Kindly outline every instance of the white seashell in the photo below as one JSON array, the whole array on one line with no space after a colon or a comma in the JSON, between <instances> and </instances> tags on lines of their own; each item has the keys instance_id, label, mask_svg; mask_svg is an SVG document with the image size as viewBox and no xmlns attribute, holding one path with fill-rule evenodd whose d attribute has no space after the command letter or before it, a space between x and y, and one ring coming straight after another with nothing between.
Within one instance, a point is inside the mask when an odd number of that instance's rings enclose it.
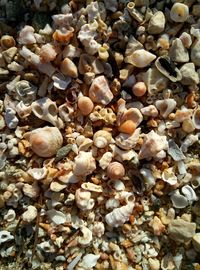
<instances>
[{"instance_id":1,"label":"white seashell","mask_svg":"<svg viewBox=\"0 0 200 270\"><path fill-rule=\"evenodd\" d=\"M93 140L94 144L97 148L104 148L110 143L112 139L112 135L107 131L103 130L101 130L97 131L93 136Z\"/></svg>"},{"instance_id":2,"label":"white seashell","mask_svg":"<svg viewBox=\"0 0 200 270\"><path fill-rule=\"evenodd\" d=\"M120 204L119 200L114 198L111 198L107 200L105 204L105 208L108 209L112 209L116 208L120 206Z\"/></svg>"},{"instance_id":3,"label":"white seashell","mask_svg":"<svg viewBox=\"0 0 200 270\"><path fill-rule=\"evenodd\" d=\"M115 145L110 145L111 150L112 148L113 154L115 158L116 159L120 161L130 160L132 159L136 160L136 164L138 161L138 155L135 151L131 149L132 150L122 150Z\"/></svg>"},{"instance_id":4,"label":"white seashell","mask_svg":"<svg viewBox=\"0 0 200 270\"><path fill-rule=\"evenodd\" d=\"M177 189L170 197L171 200L174 207L180 209L184 208L188 205L188 201L186 197L180 194L180 193Z\"/></svg>"},{"instance_id":5,"label":"white seashell","mask_svg":"<svg viewBox=\"0 0 200 270\"><path fill-rule=\"evenodd\" d=\"M60 182L56 181L52 181L50 185L50 190L54 192L59 192L67 187L67 184Z\"/></svg>"},{"instance_id":6,"label":"white seashell","mask_svg":"<svg viewBox=\"0 0 200 270\"><path fill-rule=\"evenodd\" d=\"M56 153L61 147L63 143L63 139L61 134L58 128L54 127L45 127L43 128L39 128L27 133L23 136L29 140L32 150L39 156L44 157L50 157L56 154Z\"/></svg>"},{"instance_id":7,"label":"white seashell","mask_svg":"<svg viewBox=\"0 0 200 270\"><path fill-rule=\"evenodd\" d=\"M61 119L57 117L58 109L55 102L54 102L50 99L46 97L44 97L32 103L31 107L33 112L35 115L37 117L41 119L49 122L53 125L59 128L63 127L63 123Z\"/></svg>"},{"instance_id":8,"label":"white seashell","mask_svg":"<svg viewBox=\"0 0 200 270\"><path fill-rule=\"evenodd\" d=\"M99 103L105 105L106 105L113 99L113 95L105 78L105 76L99 76L94 79L90 87L89 92L89 96L93 102Z\"/></svg>"},{"instance_id":9,"label":"white seashell","mask_svg":"<svg viewBox=\"0 0 200 270\"><path fill-rule=\"evenodd\" d=\"M21 29L20 33L19 31L19 35L18 42L21 44L32 44L36 43L36 40L34 35L34 31L35 31L33 27L28 25L25 25L25 27Z\"/></svg>"},{"instance_id":10,"label":"white seashell","mask_svg":"<svg viewBox=\"0 0 200 270\"><path fill-rule=\"evenodd\" d=\"M68 45L64 48L64 49L62 53L63 57L64 58L68 58L72 59L75 58L80 57L81 51L82 50L76 47L71 44L70 44Z\"/></svg>"},{"instance_id":11,"label":"white seashell","mask_svg":"<svg viewBox=\"0 0 200 270\"><path fill-rule=\"evenodd\" d=\"M101 193L103 192L103 188L101 186L88 182L86 184L86 182L82 184L81 187L82 189L93 192Z\"/></svg>"},{"instance_id":12,"label":"white seashell","mask_svg":"<svg viewBox=\"0 0 200 270\"><path fill-rule=\"evenodd\" d=\"M200 185L200 177L199 176L195 177L195 178L191 180L191 185L193 189L197 189Z\"/></svg>"},{"instance_id":13,"label":"white seashell","mask_svg":"<svg viewBox=\"0 0 200 270\"><path fill-rule=\"evenodd\" d=\"M193 123L196 129L200 129L200 107L199 107L194 111L192 119L193 121Z\"/></svg>"},{"instance_id":14,"label":"white seashell","mask_svg":"<svg viewBox=\"0 0 200 270\"><path fill-rule=\"evenodd\" d=\"M16 116L16 111L11 108L7 107L9 108L6 108L4 117L5 119L6 124L9 129L15 129L17 126L19 121L17 117Z\"/></svg>"},{"instance_id":15,"label":"white seashell","mask_svg":"<svg viewBox=\"0 0 200 270\"><path fill-rule=\"evenodd\" d=\"M129 150L135 147L139 139L140 135L141 128L137 128L134 132L135 133L130 134L120 133L115 139L116 145L125 150Z\"/></svg>"},{"instance_id":16,"label":"white seashell","mask_svg":"<svg viewBox=\"0 0 200 270\"><path fill-rule=\"evenodd\" d=\"M72 183L76 183L79 182L80 179L75 175L74 174L72 171L68 172L67 170L67 172L58 177L58 180L63 183L66 184Z\"/></svg>"},{"instance_id":17,"label":"white seashell","mask_svg":"<svg viewBox=\"0 0 200 270\"><path fill-rule=\"evenodd\" d=\"M123 182L120 180L113 180L115 181L112 180L108 182L110 182L112 181L112 185L114 189L118 191L122 191L125 190L125 186Z\"/></svg>"},{"instance_id":18,"label":"white seashell","mask_svg":"<svg viewBox=\"0 0 200 270\"><path fill-rule=\"evenodd\" d=\"M168 144L166 136L161 136L156 133L152 130L152 131L145 135L143 143L139 153L139 159L143 159L152 158L156 156L157 154L163 150L167 150L168 148Z\"/></svg>"},{"instance_id":19,"label":"white seashell","mask_svg":"<svg viewBox=\"0 0 200 270\"><path fill-rule=\"evenodd\" d=\"M42 167L44 168L32 168L28 169L27 173L32 176L35 180L39 180L44 179L47 175L48 169L47 171L46 167Z\"/></svg>"},{"instance_id":20,"label":"white seashell","mask_svg":"<svg viewBox=\"0 0 200 270\"><path fill-rule=\"evenodd\" d=\"M79 270L79 266L81 270L83 269L84 270L93 269L93 267L95 267L99 258L100 258L100 254L97 255L89 253L90 254L88 254L84 256L82 261L78 264L78 268Z\"/></svg>"},{"instance_id":21,"label":"white seashell","mask_svg":"<svg viewBox=\"0 0 200 270\"><path fill-rule=\"evenodd\" d=\"M14 236L12 235L11 234L9 231L3 230L1 231L0 232L0 244L10 241L14 239Z\"/></svg>"},{"instance_id":22,"label":"white seashell","mask_svg":"<svg viewBox=\"0 0 200 270\"><path fill-rule=\"evenodd\" d=\"M55 88L59 89L60 90L65 90L67 87L71 82L71 78L69 77L64 76L62 73L57 73L53 75L52 78L54 82L53 84Z\"/></svg>"},{"instance_id":23,"label":"white seashell","mask_svg":"<svg viewBox=\"0 0 200 270\"><path fill-rule=\"evenodd\" d=\"M124 111L121 117L116 121L120 122L120 124L125 122L126 121L130 120L134 122L136 126L136 127L143 121L143 117L139 109L135 108L129 108L129 109Z\"/></svg>"},{"instance_id":24,"label":"white seashell","mask_svg":"<svg viewBox=\"0 0 200 270\"><path fill-rule=\"evenodd\" d=\"M15 220L16 216L16 214L14 210L13 209L9 209L8 211L4 216L4 220L8 221L6 222L11 222Z\"/></svg>"},{"instance_id":25,"label":"white seashell","mask_svg":"<svg viewBox=\"0 0 200 270\"><path fill-rule=\"evenodd\" d=\"M80 188L76 190L75 197L76 202L78 209L79 207L82 211L91 210L94 206L95 202L94 199L91 198L91 192L85 190L81 188Z\"/></svg>"},{"instance_id":26,"label":"white seashell","mask_svg":"<svg viewBox=\"0 0 200 270\"><path fill-rule=\"evenodd\" d=\"M63 224L67 221L66 215L60 211L54 210L56 209L50 209L52 210L48 210L46 213L46 214L54 224L58 225Z\"/></svg>"},{"instance_id":27,"label":"white seashell","mask_svg":"<svg viewBox=\"0 0 200 270\"><path fill-rule=\"evenodd\" d=\"M24 183L23 189L22 189L25 196L30 197L28 198L33 198L33 199L38 197L40 191L38 186L37 182L35 182L32 184L31 185L26 183L25 185Z\"/></svg>"},{"instance_id":28,"label":"white seashell","mask_svg":"<svg viewBox=\"0 0 200 270\"><path fill-rule=\"evenodd\" d=\"M174 3L174 4L171 9L170 12L170 17L173 21L178 22L185 22L187 19L189 15L189 9L187 5L180 3Z\"/></svg>"},{"instance_id":29,"label":"white seashell","mask_svg":"<svg viewBox=\"0 0 200 270\"><path fill-rule=\"evenodd\" d=\"M186 197L190 204L194 203L193 202L198 200L196 195L192 187L188 185L186 185L182 187L181 191L185 197Z\"/></svg>"},{"instance_id":30,"label":"white seashell","mask_svg":"<svg viewBox=\"0 0 200 270\"><path fill-rule=\"evenodd\" d=\"M157 117L158 115L158 111L154 105L151 105L141 108L141 110L140 110L143 115L153 117Z\"/></svg>"},{"instance_id":31,"label":"white seashell","mask_svg":"<svg viewBox=\"0 0 200 270\"><path fill-rule=\"evenodd\" d=\"M139 68L143 68L147 66L153 61L156 59L156 55L153 54L143 49L139 49L139 50L134 51L131 55L127 57L129 59L129 63L130 63L135 66Z\"/></svg>"},{"instance_id":32,"label":"white seashell","mask_svg":"<svg viewBox=\"0 0 200 270\"><path fill-rule=\"evenodd\" d=\"M177 182L177 178L174 172L173 171L173 167L166 169L162 172L162 180L171 185L175 185Z\"/></svg>"},{"instance_id":33,"label":"white seashell","mask_svg":"<svg viewBox=\"0 0 200 270\"><path fill-rule=\"evenodd\" d=\"M20 118L22 119L27 117L31 114L32 110L31 106L26 106L23 101L21 101L17 104L16 109L16 111Z\"/></svg>"},{"instance_id":34,"label":"white seashell","mask_svg":"<svg viewBox=\"0 0 200 270\"><path fill-rule=\"evenodd\" d=\"M74 108L66 103L62 104L61 106L59 106L58 110L60 118L66 123L70 122L71 121L71 117L74 112Z\"/></svg>"},{"instance_id":35,"label":"white seashell","mask_svg":"<svg viewBox=\"0 0 200 270\"><path fill-rule=\"evenodd\" d=\"M55 252L55 248L50 241L44 241L39 244L37 244L37 249L41 251L43 251L49 253L53 253Z\"/></svg>"},{"instance_id":36,"label":"white seashell","mask_svg":"<svg viewBox=\"0 0 200 270\"><path fill-rule=\"evenodd\" d=\"M99 161L99 165L103 170L107 168L111 161L113 156L111 152L107 152L103 154L103 155Z\"/></svg>"},{"instance_id":37,"label":"white seashell","mask_svg":"<svg viewBox=\"0 0 200 270\"><path fill-rule=\"evenodd\" d=\"M182 151L182 152L186 153L187 152L189 147L193 145L193 144L199 140L199 136L198 134L194 135L192 134L188 134L190 135L187 135L182 144L180 148Z\"/></svg>"},{"instance_id":38,"label":"white seashell","mask_svg":"<svg viewBox=\"0 0 200 270\"><path fill-rule=\"evenodd\" d=\"M95 221L93 226L92 231L93 235L98 237L100 238L104 235L105 229L104 223L103 222L99 222Z\"/></svg>"},{"instance_id":39,"label":"white seashell","mask_svg":"<svg viewBox=\"0 0 200 270\"><path fill-rule=\"evenodd\" d=\"M129 220L129 218L132 213L134 206L134 202L133 204L132 202L128 204L119 208L114 209L113 211L107 214L106 213L105 219L106 223L110 226L113 227L117 227L122 226L125 222Z\"/></svg>"},{"instance_id":40,"label":"white seashell","mask_svg":"<svg viewBox=\"0 0 200 270\"><path fill-rule=\"evenodd\" d=\"M82 246L84 246L84 247L89 245L91 242L93 238L92 235L92 231L87 228L88 227L82 226L81 225L80 231L81 229L82 236L78 236L77 239L78 243Z\"/></svg>"},{"instance_id":41,"label":"white seashell","mask_svg":"<svg viewBox=\"0 0 200 270\"><path fill-rule=\"evenodd\" d=\"M36 207L35 207L31 205L29 205L27 209L22 215L22 220L29 223L30 222L34 220L37 216L37 211Z\"/></svg>"},{"instance_id":42,"label":"white seashell","mask_svg":"<svg viewBox=\"0 0 200 270\"><path fill-rule=\"evenodd\" d=\"M93 157L91 152L86 152L80 151L78 155L77 157L76 155L75 161L74 159L75 163L73 169L74 174L78 176L80 175L85 176L91 174L96 168L96 163L94 158Z\"/></svg>"},{"instance_id":43,"label":"white seashell","mask_svg":"<svg viewBox=\"0 0 200 270\"><path fill-rule=\"evenodd\" d=\"M140 169L140 173L141 173L145 181L145 183L147 190L154 186L155 184L155 180L156 180L151 171L151 170L145 168L141 168L143 169Z\"/></svg>"},{"instance_id":44,"label":"white seashell","mask_svg":"<svg viewBox=\"0 0 200 270\"><path fill-rule=\"evenodd\" d=\"M157 100L155 103L155 104L157 108L160 112L160 114L163 118L167 118L167 117L175 108L177 103L176 102L174 99L166 99L162 100Z\"/></svg>"}]
</instances>

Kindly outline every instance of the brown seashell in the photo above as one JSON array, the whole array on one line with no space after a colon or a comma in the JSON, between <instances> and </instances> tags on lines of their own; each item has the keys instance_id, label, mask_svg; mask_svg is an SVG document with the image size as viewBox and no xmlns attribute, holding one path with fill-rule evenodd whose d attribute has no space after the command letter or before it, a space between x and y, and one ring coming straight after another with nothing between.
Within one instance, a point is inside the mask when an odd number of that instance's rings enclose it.
<instances>
[{"instance_id":1,"label":"brown seashell","mask_svg":"<svg viewBox=\"0 0 200 270\"><path fill-rule=\"evenodd\" d=\"M41 157L50 157L56 154L56 153L61 147L63 143L63 139L61 134L58 128L54 127L45 127L43 128L39 128L27 133L26 133L24 137L29 140L30 144L31 147L34 153Z\"/></svg>"},{"instance_id":2,"label":"brown seashell","mask_svg":"<svg viewBox=\"0 0 200 270\"><path fill-rule=\"evenodd\" d=\"M82 114L83 115L85 116L90 114L92 111L94 107L94 105L92 101L89 97L83 96L79 98L78 101L78 107Z\"/></svg>"},{"instance_id":3,"label":"brown seashell","mask_svg":"<svg viewBox=\"0 0 200 270\"><path fill-rule=\"evenodd\" d=\"M69 41L73 36L73 31L72 29L68 30L64 28L60 29L62 30L58 29L53 33L53 39L56 41L65 43Z\"/></svg>"},{"instance_id":4,"label":"brown seashell","mask_svg":"<svg viewBox=\"0 0 200 270\"><path fill-rule=\"evenodd\" d=\"M113 162L109 164L107 168L107 174L110 179L119 179L123 178L124 174L125 176L125 171L124 167L121 163L117 162Z\"/></svg>"},{"instance_id":5,"label":"brown seashell","mask_svg":"<svg viewBox=\"0 0 200 270\"><path fill-rule=\"evenodd\" d=\"M1 46L3 49L7 49L15 46L16 44L16 43L13 37L9 35L3 35L1 38L1 43L0 41Z\"/></svg>"},{"instance_id":6,"label":"brown seashell","mask_svg":"<svg viewBox=\"0 0 200 270\"><path fill-rule=\"evenodd\" d=\"M118 130L123 133L130 134L131 134L135 131L136 127L135 121L134 123L132 120L128 120L124 122L118 127Z\"/></svg>"}]
</instances>

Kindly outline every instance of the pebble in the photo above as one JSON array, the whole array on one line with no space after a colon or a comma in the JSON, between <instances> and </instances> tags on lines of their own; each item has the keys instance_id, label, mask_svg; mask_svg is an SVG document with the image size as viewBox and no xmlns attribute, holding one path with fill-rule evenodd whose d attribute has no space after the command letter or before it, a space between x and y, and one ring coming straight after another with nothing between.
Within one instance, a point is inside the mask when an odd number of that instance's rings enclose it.
<instances>
[{"instance_id":1,"label":"pebble","mask_svg":"<svg viewBox=\"0 0 200 270\"><path fill-rule=\"evenodd\" d=\"M187 5L180 3L175 3L172 7L170 13L170 17L173 21L178 22L185 22L187 20L189 13L189 9Z\"/></svg>"},{"instance_id":2,"label":"pebble","mask_svg":"<svg viewBox=\"0 0 200 270\"><path fill-rule=\"evenodd\" d=\"M183 65L180 69L181 75L182 73L182 78L181 82L183 85L187 85L198 84L199 82L199 78L198 74L195 70L195 66L194 63L187 63Z\"/></svg>"},{"instance_id":3,"label":"pebble","mask_svg":"<svg viewBox=\"0 0 200 270\"><path fill-rule=\"evenodd\" d=\"M182 42L179 38L176 38L172 43L172 45L169 51L169 55L172 61L180 63L184 63L189 61L189 54L187 50L184 46Z\"/></svg>"},{"instance_id":4,"label":"pebble","mask_svg":"<svg viewBox=\"0 0 200 270\"><path fill-rule=\"evenodd\" d=\"M196 4L198 5L193 5L192 12L193 15L199 17L200 17L200 4Z\"/></svg>"},{"instance_id":5,"label":"pebble","mask_svg":"<svg viewBox=\"0 0 200 270\"><path fill-rule=\"evenodd\" d=\"M194 247L196 251L200 253L200 232L198 233L197 233L194 235L192 240L193 244Z\"/></svg>"},{"instance_id":6,"label":"pebble","mask_svg":"<svg viewBox=\"0 0 200 270\"><path fill-rule=\"evenodd\" d=\"M164 12L159 11L155 13L151 18L149 22L148 29L148 33L151 34L159 34L164 31L165 25L165 21L166 23L165 17L163 13Z\"/></svg>"},{"instance_id":7,"label":"pebble","mask_svg":"<svg viewBox=\"0 0 200 270\"><path fill-rule=\"evenodd\" d=\"M191 60L195 65L196 66L200 67L198 66L200 66L200 39L197 39L192 46L191 51L191 56L190 54Z\"/></svg>"},{"instance_id":8,"label":"pebble","mask_svg":"<svg viewBox=\"0 0 200 270\"><path fill-rule=\"evenodd\" d=\"M184 219L176 219L172 221L171 222L168 227L168 231L170 238L171 238L175 241L177 241L183 243L188 241L191 240L194 235L195 235L196 225L197 224L189 222L182 220Z\"/></svg>"}]
</instances>

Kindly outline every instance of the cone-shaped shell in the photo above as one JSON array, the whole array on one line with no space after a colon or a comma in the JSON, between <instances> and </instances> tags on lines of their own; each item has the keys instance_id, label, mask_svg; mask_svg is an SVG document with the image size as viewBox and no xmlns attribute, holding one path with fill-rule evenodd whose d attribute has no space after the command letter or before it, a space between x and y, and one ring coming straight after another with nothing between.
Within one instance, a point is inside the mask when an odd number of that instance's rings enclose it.
<instances>
[{"instance_id":1,"label":"cone-shaped shell","mask_svg":"<svg viewBox=\"0 0 200 270\"><path fill-rule=\"evenodd\" d=\"M156 56L153 54L143 49L138 50L134 51L132 55L128 57L131 59L129 59L129 63L130 63L135 66L141 68L143 68L147 66L153 61L156 59Z\"/></svg>"},{"instance_id":2,"label":"cone-shaped shell","mask_svg":"<svg viewBox=\"0 0 200 270\"><path fill-rule=\"evenodd\" d=\"M112 162L112 164L111 162L107 168L107 174L110 179L118 179L122 178L125 174L125 170L123 165L121 163L117 162Z\"/></svg>"},{"instance_id":3,"label":"cone-shaped shell","mask_svg":"<svg viewBox=\"0 0 200 270\"><path fill-rule=\"evenodd\" d=\"M54 127L46 127L42 128L39 128L25 134L25 138L29 140L30 144L31 147L34 153L41 157L50 157L56 154L56 153L61 147L63 143L63 139L61 134L58 128Z\"/></svg>"}]
</instances>

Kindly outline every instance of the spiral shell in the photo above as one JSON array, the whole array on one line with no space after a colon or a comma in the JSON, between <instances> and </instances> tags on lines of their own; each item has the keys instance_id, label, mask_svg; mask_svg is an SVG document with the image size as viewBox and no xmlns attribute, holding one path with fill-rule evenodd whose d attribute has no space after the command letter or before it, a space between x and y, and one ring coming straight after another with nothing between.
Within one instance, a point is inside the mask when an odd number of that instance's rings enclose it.
<instances>
[{"instance_id":1,"label":"spiral shell","mask_svg":"<svg viewBox=\"0 0 200 270\"><path fill-rule=\"evenodd\" d=\"M103 148L107 146L111 141L112 140L112 136L108 131L102 130L100 130L96 132L93 137L94 145L99 148Z\"/></svg>"},{"instance_id":2,"label":"spiral shell","mask_svg":"<svg viewBox=\"0 0 200 270\"><path fill-rule=\"evenodd\" d=\"M113 162L109 164L107 168L107 174L110 179L119 179L123 178L124 174L125 176L125 171L124 167L121 163L117 162Z\"/></svg>"},{"instance_id":3,"label":"spiral shell","mask_svg":"<svg viewBox=\"0 0 200 270\"><path fill-rule=\"evenodd\" d=\"M34 153L41 157L50 157L56 154L56 153L61 147L63 143L63 139L61 134L58 128L54 127L46 127L42 128L39 128L25 134L25 138L29 140L30 144L31 147Z\"/></svg>"},{"instance_id":4,"label":"spiral shell","mask_svg":"<svg viewBox=\"0 0 200 270\"><path fill-rule=\"evenodd\" d=\"M83 115L85 116L90 114L92 111L94 107L94 105L92 101L89 97L83 96L79 98L78 99L78 107L82 114Z\"/></svg>"},{"instance_id":5,"label":"spiral shell","mask_svg":"<svg viewBox=\"0 0 200 270\"><path fill-rule=\"evenodd\" d=\"M74 174L78 176L86 176L90 174L96 169L96 165L95 160L93 157L91 152L88 152L80 151L78 155L75 159L75 163L73 169Z\"/></svg>"}]
</instances>

